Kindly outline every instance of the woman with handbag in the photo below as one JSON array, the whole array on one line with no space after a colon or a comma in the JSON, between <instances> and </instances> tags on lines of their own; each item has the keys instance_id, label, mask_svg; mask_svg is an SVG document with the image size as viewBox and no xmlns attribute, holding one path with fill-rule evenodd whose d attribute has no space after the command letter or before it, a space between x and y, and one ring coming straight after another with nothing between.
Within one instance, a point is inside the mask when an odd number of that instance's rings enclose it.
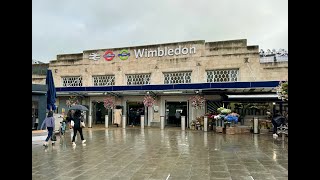
<instances>
[{"instance_id":1,"label":"woman with handbag","mask_svg":"<svg viewBox=\"0 0 320 180\"><path fill-rule=\"evenodd\" d=\"M72 144L73 146L77 145L75 144L75 140L77 133L77 131L79 131L82 142L83 143L87 142L86 141L83 136L82 128L84 127L83 116L82 118L81 112L80 110L76 110L74 114L73 121L72 119L73 123L71 121L71 126L73 126L73 131L74 131L72 140Z\"/></svg>"},{"instance_id":2,"label":"woman with handbag","mask_svg":"<svg viewBox=\"0 0 320 180\"><path fill-rule=\"evenodd\" d=\"M44 126L46 126L48 131L48 135L43 145L44 146L48 146L48 142L51 137L52 137L54 128L55 128L55 118L53 116L53 111L49 111L47 116L44 120L42 124L40 129L43 129ZM50 140L52 141L52 144L54 144L54 141Z\"/></svg>"}]
</instances>

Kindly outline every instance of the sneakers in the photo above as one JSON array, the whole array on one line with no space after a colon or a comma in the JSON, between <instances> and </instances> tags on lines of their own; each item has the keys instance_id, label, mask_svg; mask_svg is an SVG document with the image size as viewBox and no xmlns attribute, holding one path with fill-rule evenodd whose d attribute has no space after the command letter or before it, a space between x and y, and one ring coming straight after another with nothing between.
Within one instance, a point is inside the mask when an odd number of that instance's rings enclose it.
<instances>
[{"instance_id":1,"label":"sneakers","mask_svg":"<svg viewBox=\"0 0 320 180\"><path fill-rule=\"evenodd\" d=\"M43 146L48 146L48 142L44 142Z\"/></svg>"},{"instance_id":2,"label":"sneakers","mask_svg":"<svg viewBox=\"0 0 320 180\"><path fill-rule=\"evenodd\" d=\"M82 144L84 144L86 141L87 140L82 140ZM77 144L74 142L72 142L72 145L75 146Z\"/></svg>"},{"instance_id":3,"label":"sneakers","mask_svg":"<svg viewBox=\"0 0 320 180\"><path fill-rule=\"evenodd\" d=\"M273 138L276 138L274 139L278 138L278 136L275 132L275 134L273 134Z\"/></svg>"}]
</instances>

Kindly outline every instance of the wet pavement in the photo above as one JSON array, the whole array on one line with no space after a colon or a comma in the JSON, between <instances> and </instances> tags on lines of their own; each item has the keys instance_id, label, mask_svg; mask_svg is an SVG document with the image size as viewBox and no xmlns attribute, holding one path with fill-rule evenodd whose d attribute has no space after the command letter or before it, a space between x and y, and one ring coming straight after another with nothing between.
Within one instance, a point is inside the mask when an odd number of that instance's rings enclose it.
<instances>
[{"instance_id":1,"label":"wet pavement","mask_svg":"<svg viewBox=\"0 0 320 180\"><path fill-rule=\"evenodd\" d=\"M87 140L85 144L82 144L78 133L75 148L71 143L71 133L67 132L65 136L61 138L57 136L58 139L55 145L50 145L46 148L42 146L46 133L38 134L33 136L32 145L32 179L47 180L47 179L66 180L102 180L106 179L123 180L140 180L144 179L155 180L207 180L211 179L224 180L267 180L271 179L282 180L288 179L288 143L280 139L273 139L271 134L246 134L230 135L199 131L190 130L182 131L178 128L168 128L164 130L157 128L149 128L141 129L137 127L124 129L112 127L108 129L100 128L89 128L84 129L84 138Z\"/></svg>"}]
</instances>

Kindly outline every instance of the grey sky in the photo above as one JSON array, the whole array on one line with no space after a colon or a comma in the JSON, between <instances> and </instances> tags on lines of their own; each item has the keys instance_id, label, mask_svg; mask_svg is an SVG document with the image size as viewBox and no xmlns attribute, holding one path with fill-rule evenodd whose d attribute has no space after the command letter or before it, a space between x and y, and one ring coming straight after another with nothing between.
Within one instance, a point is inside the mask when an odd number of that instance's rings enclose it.
<instances>
[{"instance_id":1,"label":"grey sky","mask_svg":"<svg viewBox=\"0 0 320 180\"><path fill-rule=\"evenodd\" d=\"M123 47L194 40L217 41L240 39L248 39L248 45L259 45L259 49L276 49L283 48L288 50L288 0L157 0L45 0L32 0L32 58L44 62L48 62L55 59L57 54L75 53L80 53L84 50Z\"/></svg>"}]
</instances>

